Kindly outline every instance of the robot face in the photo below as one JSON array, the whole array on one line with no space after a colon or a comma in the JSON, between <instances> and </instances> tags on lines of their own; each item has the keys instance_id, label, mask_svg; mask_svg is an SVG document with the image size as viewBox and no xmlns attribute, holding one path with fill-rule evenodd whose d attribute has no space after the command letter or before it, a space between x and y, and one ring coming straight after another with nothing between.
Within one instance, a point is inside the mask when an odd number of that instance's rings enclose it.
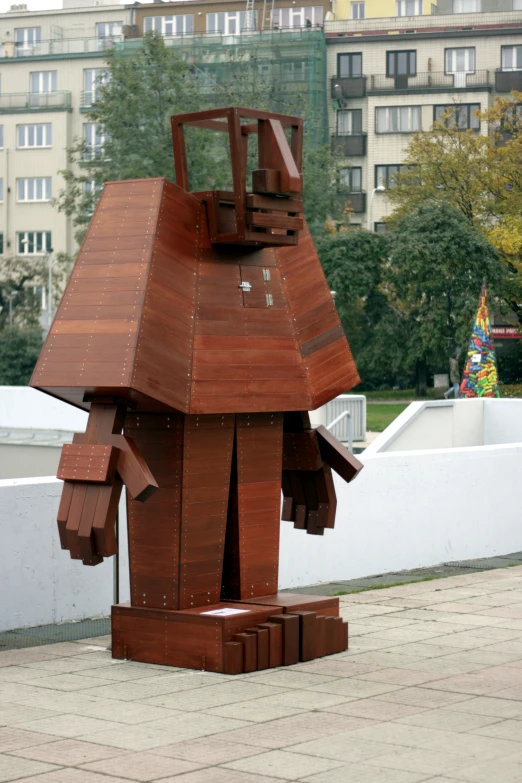
<instances>
[{"instance_id":1,"label":"robot face","mask_svg":"<svg viewBox=\"0 0 522 783\"><path fill-rule=\"evenodd\" d=\"M177 185L189 192L188 168L183 126L200 128L228 134L232 167L233 191L214 190L193 193L197 198L206 203L211 243L216 244L231 244L263 246L297 245L299 231L303 229L302 180L301 176L303 129L303 121L299 118L240 108L229 108L189 114L177 115L171 117ZM253 171L250 190L247 181L248 139L257 133L258 149L258 168ZM290 144L284 130L290 128Z\"/></svg>"}]
</instances>

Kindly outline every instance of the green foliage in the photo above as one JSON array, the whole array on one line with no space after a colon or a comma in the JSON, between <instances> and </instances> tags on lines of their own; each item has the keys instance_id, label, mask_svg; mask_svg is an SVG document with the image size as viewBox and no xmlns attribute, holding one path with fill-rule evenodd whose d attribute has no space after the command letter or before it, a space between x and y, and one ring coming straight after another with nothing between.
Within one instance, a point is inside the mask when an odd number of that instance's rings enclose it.
<instances>
[{"instance_id":1,"label":"green foliage","mask_svg":"<svg viewBox=\"0 0 522 783\"><path fill-rule=\"evenodd\" d=\"M29 381L43 344L41 329L37 327L23 328L15 326L11 328L5 328L0 331L0 385L8 385L17 386L26 385Z\"/></svg>"},{"instance_id":2,"label":"green foliage","mask_svg":"<svg viewBox=\"0 0 522 783\"><path fill-rule=\"evenodd\" d=\"M371 386L411 380L419 364L446 372L449 355L458 347L464 349L467 344L483 279L487 279L490 293L497 292L505 272L498 253L456 208L444 203L427 202L397 222L393 232L383 235L360 231L347 231L324 237L317 246L330 286L337 291L336 304L351 345L363 383Z\"/></svg>"},{"instance_id":3,"label":"green foliage","mask_svg":"<svg viewBox=\"0 0 522 783\"><path fill-rule=\"evenodd\" d=\"M170 118L176 114L235 105L296 115L305 118L310 138L317 136L311 130L317 120L308 113L308 95L306 86L265 77L254 49L247 56L233 55L224 49L225 59L214 72L202 70L165 43L163 37L148 33L131 53L108 49L106 64L109 78L97 86L97 102L86 115L87 120L100 126L103 136L97 149L89 149L83 140L76 139L69 151L69 168L61 173L67 183L54 204L74 220L76 240L81 243L103 186L106 181L140 178L163 177L175 181ZM227 135L203 129L187 128L186 142L190 190L232 189L230 154ZM343 210L334 197L334 161L328 148L315 149L305 144L304 161L306 188L306 213L317 232L330 214ZM255 168L255 139L249 142L249 169Z\"/></svg>"}]
</instances>

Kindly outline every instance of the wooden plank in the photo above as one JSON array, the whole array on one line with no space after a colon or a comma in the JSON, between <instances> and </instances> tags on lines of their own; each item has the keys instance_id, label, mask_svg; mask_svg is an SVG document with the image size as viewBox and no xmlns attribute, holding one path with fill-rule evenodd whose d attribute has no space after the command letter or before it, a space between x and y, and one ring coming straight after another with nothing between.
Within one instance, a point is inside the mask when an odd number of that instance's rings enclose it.
<instances>
[{"instance_id":1,"label":"wooden plank","mask_svg":"<svg viewBox=\"0 0 522 783\"><path fill-rule=\"evenodd\" d=\"M299 658L302 662L313 660L316 656L316 616L315 612L307 610L294 610L294 614L299 617L300 627Z\"/></svg>"},{"instance_id":2,"label":"wooden plank","mask_svg":"<svg viewBox=\"0 0 522 783\"><path fill-rule=\"evenodd\" d=\"M278 229L276 228L298 231L304 227L304 223L302 218L270 213L247 211L247 225L251 226L271 228Z\"/></svg>"},{"instance_id":3,"label":"wooden plank","mask_svg":"<svg viewBox=\"0 0 522 783\"><path fill-rule=\"evenodd\" d=\"M252 628L247 628L245 632L251 633L257 637L257 670L264 670L269 668L270 664L270 647L269 630L265 628L256 627Z\"/></svg>"},{"instance_id":4,"label":"wooden plank","mask_svg":"<svg viewBox=\"0 0 522 783\"><path fill-rule=\"evenodd\" d=\"M249 673L257 670L257 635L252 633L238 633L232 639L237 642L241 642L243 649L243 669L244 673Z\"/></svg>"},{"instance_id":5,"label":"wooden plank","mask_svg":"<svg viewBox=\"0 0 522 783\"><path fill-rule=\"evenodd\" d=\"M299 636L300 622L298 616L289 614L283 614L281 615L273 615L268 618L269 622L280 624L282 628L282 642L283 656L282 665L293 665L299 663Z\"/></svg>"},{"instance_id":6,"label":"wooden plank","mask_svg":"<svg viewBox=\"0 0 522 783\"><path fill-rule=\"evenodd\" d=\"M303 201L300 199L272 196L266 196L259 194L247 194L247 208L252 209L263 209L279 211L287 213L303 213Z\"/></svg>"},{"instance_id":7,"label":"wooden plank","mask_svg":"<svg viewBox=\"0 0 522 783\"><path fill-rule=\"evenodd\" d=\"M242 642L233 641L229 642L224 642L223 649L224 673L232 675L243 673L243 646Z\"/></svg>"},{"instance_id":8,"label":"wooden plank","mask_svg":"<svg viewBox=\"0 0 522 783\"><path fill-rule=\"evenodd\" d=\"M317 659L326 655L326 623L325 625L326 615L316 615L316 647L315 652Z\"/></svg>"},{"instance_id":9,"label":"wooden plank","mask_svg":"<svg viewBox=\"0 0 522 783\"><path fill-rule=\"evenodd\" d=\"M282 625L278 623L270 622L258 624L258 628L265 629L269 632L269 668L275 668L281 666L283 663L283 648Z\"/></svg>"},{"instance_id":10,"label":"wooden plank","mask_svg":"<svg viewBox=\"0 0 522 783\"><path fill-rule=\"evenodd\" d=\"M339 619L328 615L325 619L325 636L326 656L338 652L337 646L338 642L337 625L336 620Z\"/></svg>"},{"instance_id":11,"label":"wooden plank","mask_svg":"<svg viewBox=\"0 0 522 783\"><path fill-rule=\"evenodd\" d=\"M321 455L324 461L347 482L351 481L359 474L364 465L353 455L322 425L316 429Z\"/></svg>"},{"instance_id":12,"label":"wooden plank","mask_svg":"<svg viewBox=\"0 0 522 783\"><path fill-rule=\"evenodd\" d=\"M329 345L344 336L344 330L340 324L333 327L300 345L301 355L305 358L319 350Z\"/></svg>"}]
</instances>

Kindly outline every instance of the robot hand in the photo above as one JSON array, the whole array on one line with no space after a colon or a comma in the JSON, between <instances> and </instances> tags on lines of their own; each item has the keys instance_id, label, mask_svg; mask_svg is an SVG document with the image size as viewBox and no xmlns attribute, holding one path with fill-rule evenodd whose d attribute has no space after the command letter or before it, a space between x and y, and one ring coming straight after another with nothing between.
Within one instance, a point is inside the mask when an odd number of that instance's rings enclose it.
<instances>
[{"instance_id":1,"label":"robot hand","mask_svg":"<svg viewBox=\"0 0 522 783\"><path fill-rule=\"evenodd\" d=\"M321 426L314 430L305 428L302 432L284 433L282 487L283 499L282 519L294 522L294 528L305 529L310 534L323 535L324 529L334 527L336 507L336 495L331 471L332 467L347 483L358 475L363 466L325 427Z\"/></svg>"},{"instance_id":2,"label":"robot hand","mask_svg":"<svg viewBox=\"0 0 522 783\"><path fill-rule=\"evenodd\" d=\"M114 431L121 428L122 418L116 406L92 405L86 433L74 435L73 444L63 446L57 477L65 480L57 518L61 547L70 551L72 559L81 559L85 565L95 565L117 552L115 524L121 490L124 483L133 499L145 501L157 488L157 484L133 440Z\"/></svg>"}]
</instances>

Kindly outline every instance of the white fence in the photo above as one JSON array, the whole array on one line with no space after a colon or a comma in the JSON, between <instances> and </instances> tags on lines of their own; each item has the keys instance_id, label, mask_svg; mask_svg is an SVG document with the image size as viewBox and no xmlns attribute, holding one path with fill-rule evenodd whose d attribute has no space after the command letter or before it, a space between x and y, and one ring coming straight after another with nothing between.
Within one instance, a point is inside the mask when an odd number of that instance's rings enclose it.
<instances>
[{"instance_id":1,"label":"white fence","mask_svg":"<svg viewBox=\"0 0 522 783\"><path fill-rule=\"evenodd\" d=\"M326 411L326 425L335 436L342 442L359 441L365 441L366 437L366 397L363 395L341 395L325 405ZM331 424L336 420L338 420L332 428ZM350 415L342 415L346 413Z\"/></svg>"}]
</instances>

